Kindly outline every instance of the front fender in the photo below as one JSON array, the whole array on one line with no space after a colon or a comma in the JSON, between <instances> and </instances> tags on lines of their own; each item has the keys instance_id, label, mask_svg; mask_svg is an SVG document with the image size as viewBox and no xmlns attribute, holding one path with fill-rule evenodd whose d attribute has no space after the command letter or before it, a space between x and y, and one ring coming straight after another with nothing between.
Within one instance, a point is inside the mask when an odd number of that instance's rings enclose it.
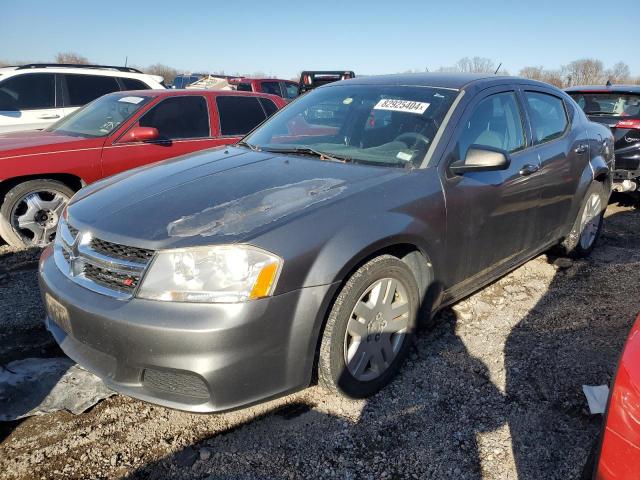
<instances>
[{"instance_id":1,"label":"front fender","mask_svg":"<svg viewBox=\"0 0 640 480\"><path fill-rule=\"evenodd\" d=\"M429 225L423 221L409 214L400 212L387 212L376 217L375 222L367 222L363 221L341 230L335 235L322 247L309 271L305 281L305 285L315 285L342 282L360 265L378 252L399 245L411 245L415 247L434 263L433 268L434 272L441 271L439 262L443 258L444 244L444 210L437 225Z\"/></svg>"}]
</instances>

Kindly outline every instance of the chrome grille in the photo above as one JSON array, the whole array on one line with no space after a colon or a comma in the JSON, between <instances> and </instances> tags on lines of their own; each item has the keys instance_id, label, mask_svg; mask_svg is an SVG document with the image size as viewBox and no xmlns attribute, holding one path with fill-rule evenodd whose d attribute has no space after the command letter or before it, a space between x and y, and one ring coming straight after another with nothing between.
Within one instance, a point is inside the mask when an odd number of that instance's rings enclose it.
<instances>
[{"instance_id":1,"label":"chrome grille","mask_svg":"<svg viewBox=\"0 0 640 480\"><path fill-rule=\"evenodd\" d=\"M155 251L146 249L117 244L96 238L90 241L92 249L106 255L119 259L135 262L147 263L153 255Z\"/></svg>"},{"instance_id":2,"label":"chrome grille","mask_svg":"<svg viewBox=\"0 0 640 480\"><path fill-rule=\"evenodd\" d=\"M127 299L131 297L139 284L143 274L155 251L118 244L91 237L90 233L82 232L71 226L65 221L61 221L59 233L54 244L54 256L57 267L70 279L84 287L102 294L121 299Z\"/></svg>"},{"instance_id":3,"label":"chrome grille","mask_svg":"<svg viewBox=\"0 0 640 480\"><path fill-rule=\"evenodd\" d=\"M138 284L140 279L140 275L132 275L125 273L120 273L88 263L85 263L83 267L83 273L85 277L105 287L122 292L129 293L133 293Z\"/></svg>"}]
</instances>

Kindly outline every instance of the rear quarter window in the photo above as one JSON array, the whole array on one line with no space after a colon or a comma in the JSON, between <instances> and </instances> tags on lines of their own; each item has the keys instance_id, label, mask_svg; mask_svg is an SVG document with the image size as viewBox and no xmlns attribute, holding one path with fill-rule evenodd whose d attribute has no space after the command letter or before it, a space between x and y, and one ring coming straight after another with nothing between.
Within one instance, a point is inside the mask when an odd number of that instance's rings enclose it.
<instances>
[{"instance_id":1,"label":"rear quarter window","mask_svg":"<svg viewBox=\"0 0 640 480\"><path fill-rule=\"evenodd\" d=\"M123 90L140 90L151 89L148 85L141 81L136 79L122 77L118 79L120 80L124 87Z\"/></svg>"},{"instance_id":2,"label":"rear quarter window","mask_svg":"<svg viewBox=\"0 0 640 480\"><path fill-rule=\"evenodd\" d=\"M86 104L103 95L120 90L119 85L115 77L93 75L71 74L63 74L66 83L67 97L66 106L81 106Z\"/></svg>"}]
</instances>

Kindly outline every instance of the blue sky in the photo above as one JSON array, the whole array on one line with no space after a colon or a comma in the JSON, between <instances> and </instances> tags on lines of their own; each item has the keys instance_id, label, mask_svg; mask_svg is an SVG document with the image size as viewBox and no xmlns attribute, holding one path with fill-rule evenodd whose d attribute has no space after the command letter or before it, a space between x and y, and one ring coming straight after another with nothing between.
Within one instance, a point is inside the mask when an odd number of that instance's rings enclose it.
<instances>
[{"instance_id":1,"label":"blue sky","mask_svg":"<svg viewBox=\"0 0 640 480\"><path fill-rule=\"evenodd\" d=\"M75 51L98 63L123 65L126 56L131 64L144 66L159 62L186 71L258 72L288 78L305 69L351 69L362 74L392 73L451 65L462 57L483 56L501 63L513 74L525 65L543 65L548 68L557 68L577 58L598 57L608 67L619 61L627 62L633 75L640 75L640 54L622 35L613 41L612 29L624 35L638 31L637 15L623 13L637 11L637 1L618 1L608 5L590 0L574 1L499 2L490 0L401 1L319 0L306 1L249 0L207 1L199 0L171 1L157 0L152 2L111 0L107 2L67 0L22 0L1 2L0 25L0 60L51 60L58 51Z\"/></svg>"}]
</instances>

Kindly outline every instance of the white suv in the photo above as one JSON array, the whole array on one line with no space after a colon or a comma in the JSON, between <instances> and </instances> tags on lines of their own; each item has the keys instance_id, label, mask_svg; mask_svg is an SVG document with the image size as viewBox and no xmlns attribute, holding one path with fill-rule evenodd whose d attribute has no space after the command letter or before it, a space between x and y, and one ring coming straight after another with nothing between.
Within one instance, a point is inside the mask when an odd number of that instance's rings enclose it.
<instances>
[{"instance_id":1,"label":"white suv","mask_svg":"<svg viewBox=\"0 0 640 480\"><path fill-rule=\"evenodd\" d=\"M21 66L0 68L0 133L21 130L42 129L87 103L105 94L119 90L164 89L163 77L145 74L133 68L92 65L31 64Z\"/></svg>"}]
</instances>

